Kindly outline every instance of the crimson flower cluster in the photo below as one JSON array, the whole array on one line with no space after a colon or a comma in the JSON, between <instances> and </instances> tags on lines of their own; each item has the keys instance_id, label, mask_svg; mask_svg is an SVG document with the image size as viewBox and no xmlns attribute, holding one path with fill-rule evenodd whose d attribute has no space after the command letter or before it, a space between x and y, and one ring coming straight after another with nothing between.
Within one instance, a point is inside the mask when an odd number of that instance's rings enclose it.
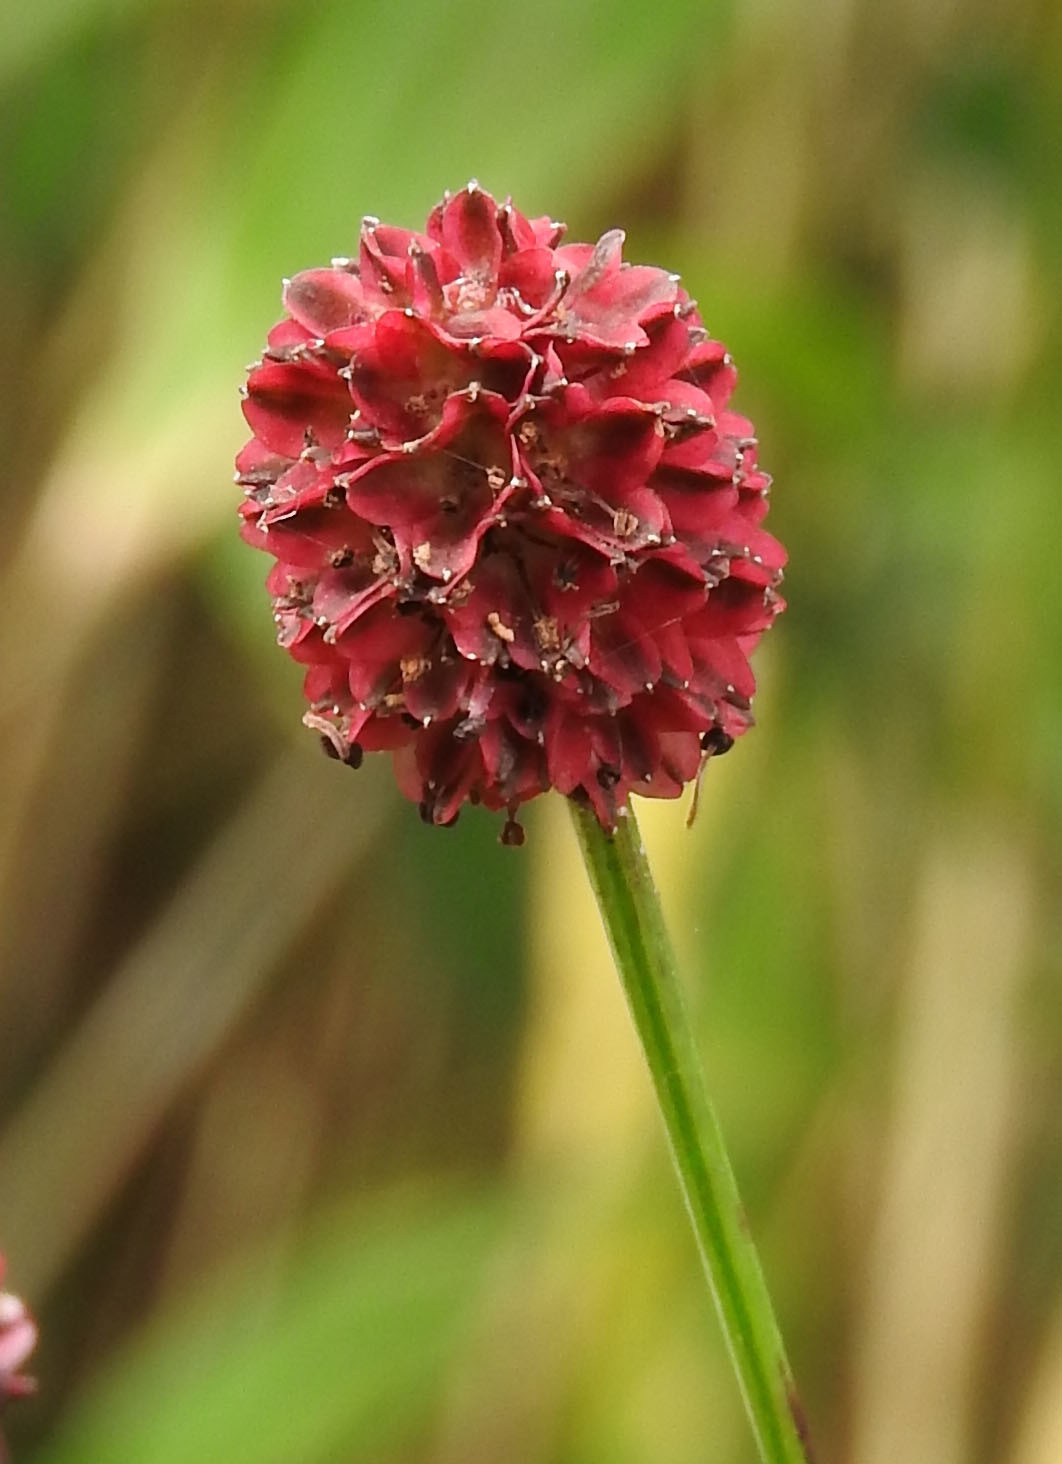
<instances>
[{"instance_id":1,"label":"crimson flower cluster","mask_svg":"<svg viewBox=\"0 0 1062 1464\"><path fill-rule=\"evenodd\" d=\"M452 824L465 800L509 812L502 841L519 843L518 806L551 787L591 804L602 826L611 830L630 793L675 798L713 752L725 751L752 721L749 652L779 610L784 550L762 527L769 478L758 467L752 425L727 407L736 379L730 355L709 334L675 274L622 262L623 233L610 230L595 244L563 242L563 227L547 217L529 219L472 183L434 208L423 234L364 220L357 255L284 282L285 318L270 332L264 356L250 368L242 406L253 436L237 458L245 538L277 560L268 578L279 643L305 666L306 721L333 756L357 767L364 751L392 750L400 784L432 824Z\"/></svg>"}]
</instances>

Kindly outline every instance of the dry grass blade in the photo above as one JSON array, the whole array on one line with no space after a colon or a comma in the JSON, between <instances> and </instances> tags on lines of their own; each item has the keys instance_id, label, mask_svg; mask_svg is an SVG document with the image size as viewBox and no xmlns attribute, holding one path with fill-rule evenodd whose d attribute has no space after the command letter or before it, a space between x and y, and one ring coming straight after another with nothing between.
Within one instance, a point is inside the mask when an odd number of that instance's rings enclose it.
<instances>
[{"instance_id":1,"label":"dry grass blade","mask_svg":"<svg viewBox=\"0 0 1062 1464\"><path fill-rule=\"evenodd\" d=\"M1001 1262L1003 1209L1014 1162L1017 1109L1015 1018L1032 946L1031 874L1027 856L1004 827L990 827L975 836L948 841L927 864L917 940L895 1059L902 1088L896 1097L892 1130L882 1167L880 1207L871 1251L864 1338L858 1367L854 1457L871 1464L903 1458L933 1460L935 1464L961 1464L974 1457L980 1345Z\"/></svg>"},{"instance_id":2,"label":"dry grass blade","mask_svg":"<svg viewBox=\"0 0 1062 1464\"><path fill-rule=\"evenodd\" d=\"M303 751L285 756L254 791L176 893L168 909L126 959L0 1138L0 1192L4 1197L5 1246L19 1257L20 1284L39 1299L54 1281L137 1160L171 1104L232 1031L293 940L334 893L355 859L365 855L379 826L385 802L371 778L360 782L357 813L352 817L348 785L338 784L333 767L320 767Z\"/></svg>"}]
</instances>

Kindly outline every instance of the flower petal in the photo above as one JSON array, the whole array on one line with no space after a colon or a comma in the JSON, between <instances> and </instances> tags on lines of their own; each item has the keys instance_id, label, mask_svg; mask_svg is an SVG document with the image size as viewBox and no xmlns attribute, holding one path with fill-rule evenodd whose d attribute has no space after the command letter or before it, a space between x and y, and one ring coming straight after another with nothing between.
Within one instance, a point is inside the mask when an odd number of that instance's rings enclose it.
<instances>
[{"instance_id":1,"label":"flower petal","mask_svg":"<svg viewBox=\"0 0 1062 1464\"><path fill-rule=\"evenodd\" d=\"M297 275L287 283L284 292L284 306L297 322L317 337L323 337L332 331L355 324L365 319L368 314L363 290L359 279L349 271L333 268L308 270Z\"/></svg>"},{"instance_id":2,"label":"flower petal","mask_svg":"<svg viewBox=\"0 0 1062 1464\"><path fill-rule=\"evenodd\" d=\"M316 366L266 362L251 373L243 406L245 418L259 440L275 453L296 458L309 446L319 445L332 449L339 446L345 438L351 411L350 395L341 379L334 373Z\"/></svg>"},{"instance_id":3,"label":"flower petal","mask_svg":"<svg viewBox=\"0 0 1062 1464\"><path fill-rule=\"evenodd\" d=\"M473 182L451 198L442 211L441 240L447 250L458 262L464 275L482 281L495 278L501 261L503 242L497 219L498 210L494 199Z\"/></svg>"}]
</instances>

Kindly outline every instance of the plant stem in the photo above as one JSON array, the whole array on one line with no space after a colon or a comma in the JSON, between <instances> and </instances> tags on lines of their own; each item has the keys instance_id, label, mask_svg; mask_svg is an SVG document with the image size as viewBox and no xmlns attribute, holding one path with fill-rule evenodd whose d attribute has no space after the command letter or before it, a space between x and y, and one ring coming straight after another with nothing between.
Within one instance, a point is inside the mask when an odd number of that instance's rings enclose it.
<instances>
[{"instance_id":1,"label":"plant stem","mask_svg":"<svg viewBox=\"0 0 1062 1464\"><path fill-rule=\"evenodd\" d=\"M650 1072L707 1276L731 1354L763 1464L810 1464L810 1447L789 1364L755 1247L751 1238L723 1138L707 1091L657 894L633 812L622 817L614 835L604 833L590 809L570 803L589 877Z\"/></svg>"}]
</instances>

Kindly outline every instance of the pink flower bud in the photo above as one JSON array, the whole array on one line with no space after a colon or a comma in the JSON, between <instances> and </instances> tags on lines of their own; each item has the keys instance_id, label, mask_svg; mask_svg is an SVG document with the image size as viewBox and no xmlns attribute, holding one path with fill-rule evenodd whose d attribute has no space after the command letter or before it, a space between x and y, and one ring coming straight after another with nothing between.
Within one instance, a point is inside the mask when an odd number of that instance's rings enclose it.
<instances>
[{"instance_id":1,"label":"pink flower bud","mask_svg":"<svg viewBox=\"0 0 1062 1464\"><path fill-rule=\"evenodd\" d=\"M21 1368L35 1348L38 1335L36 1324L22 1301L14 1295L0 1290L0 1411L8 1400L28 1395L35 1390L34 1380L20 1373ZM4 1257L0 1254L0 1284L3 1280L6 1266ZM0 1458L4 1455L0 1440Z\"/></svg>"}]
</instances>

